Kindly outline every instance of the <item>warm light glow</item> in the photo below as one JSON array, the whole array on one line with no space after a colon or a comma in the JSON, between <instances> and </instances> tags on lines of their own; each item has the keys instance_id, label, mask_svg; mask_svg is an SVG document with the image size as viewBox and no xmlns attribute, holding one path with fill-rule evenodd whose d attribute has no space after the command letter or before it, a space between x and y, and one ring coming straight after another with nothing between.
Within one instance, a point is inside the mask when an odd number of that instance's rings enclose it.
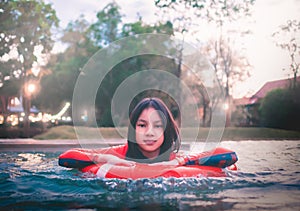
<instances>
[{"instance_id":1,"label":"warm light glow","mask_svg":"<svg viewBox=\"0 0 300 211\"><path fill-rule=\"evenodd\" d=\"M230 109L229 108L229 104L228 103L224 103L223 105L223 109L226 110Z\"/></svg>"},{"instance_id":2,"label":"warm light glow","mask_svg":"<svg viewBox=\"0 0 300 211\"><path fill-rule=\"evenodd\" d=\"M4 116L2 115L0 115L0 124L3 124L4 122Z\"/></svg>"},{"instance_id":3,"label":"warm light glow","mask_svg":"<svg viewBox=\"0 0 300 211\"><path fill-rule=\"evenodd\" d=\"M32 122L39 122L43 120L43 115L40 111L37 115L32 114L29 116L29 120Z\"/></svg>"},{"instance_id":4,"label":"warm light glow","mask_svg":"<svg viewBox=\"0 0 300 211\"><path fill-rule=\"evenodd\" d=\"M27 89L30 94L34 93L36 89L36 85L32 83L28 84L28 85Z\"/></svg>"},{"instance_id":5,"label":"warm light glow","mask_svg":"<svg viewBox=\"0 0 300 211\"><path fill-rule=\"evenodd\" d=\"M44 112L42 119L43 122L49 122L51 119L52 118L51 114L45 113Z\"/></svg>"},{"instance_id":6,"label":"warm light glow","mask_svg":"<svg viewBox=\"0 0 300 211\"><path fill-rule=\"evenodd\" d=\"M28 81L28 82L24 84L24 92L25 92L24 94L28 97L30 97L38 93L39 89L39 85L37 81L35 81L31 80L33 81Z\"/></svg>"},{"instance_id":7,"label":"warm light glow","mask_svg":"<svg viewBox=\"0 0 300 211\"><path fill-rule=\"evenodd\" d=\"M50 118L53 120L58 119L56 120L60 120L63 114L67 111L71 104L68 102L67 102L60 112L55 115L54 115Z\"/></svg>"},{"instance_id":8,"label":"warm light glow","mask_svg":"<svg viewBox=\"0 0 300 211\"><path fill-rule=\"evenodd\" d=\"M9 115L7 118L7 122L13 126L15 126L19 124L19 120L17 115L15 114L11 114L13 115Z\"/></svg>"},{"instance_id":9,"label":"warm light glow","mask_svg":"<svg viewBox=\"0 0 300 211\"><path fill-rule=\"evenodd\" d=\"M72 121L72 118L69 116L62 116L61 119L63 121L68 122Z\"/></svg>"}]
</instances>

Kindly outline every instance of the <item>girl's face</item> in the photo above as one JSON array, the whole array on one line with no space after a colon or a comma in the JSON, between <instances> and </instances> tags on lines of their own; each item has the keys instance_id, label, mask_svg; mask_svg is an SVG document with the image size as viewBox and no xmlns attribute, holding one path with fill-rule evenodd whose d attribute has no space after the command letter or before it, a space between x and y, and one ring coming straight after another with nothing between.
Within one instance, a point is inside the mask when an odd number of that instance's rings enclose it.
<instances>
[{"instance_id":1,"label":"girl's face","mask_svg":"<svg viewBox=\"0 0 300 211\"><path fill-rule=\"evenodd\" d=\"M159 115L158 111L151 107L142 111L142 112L137 121L136 126L136 138L137 144L138 144L143 155L149 158L154 158L158 156L160 151L160 146L163 144L164 140L164 128L162 120Z\"/></svg>"}]
</instances>

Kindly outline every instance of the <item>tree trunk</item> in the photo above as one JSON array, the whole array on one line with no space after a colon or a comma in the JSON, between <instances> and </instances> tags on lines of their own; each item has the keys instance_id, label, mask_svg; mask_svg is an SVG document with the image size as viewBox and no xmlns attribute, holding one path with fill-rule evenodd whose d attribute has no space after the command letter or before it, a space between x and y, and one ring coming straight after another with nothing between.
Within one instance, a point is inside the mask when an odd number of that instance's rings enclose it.
<instances>
[{"instance_id":1,"label":"tree trunk","mask_svg":"<svg viewBox=\"0 0 300 211\"><path fill-rule=\"evenodd\" d=\"M28 97L24 95L23 98L23 106L25 115L24 118L24 124L23 128L24 132L23 130L24 137L28 138L30 135L29 130L30 132L30 122L29 117L30 113L31 101L30 97Z\"/></svg>"}]
</instances>

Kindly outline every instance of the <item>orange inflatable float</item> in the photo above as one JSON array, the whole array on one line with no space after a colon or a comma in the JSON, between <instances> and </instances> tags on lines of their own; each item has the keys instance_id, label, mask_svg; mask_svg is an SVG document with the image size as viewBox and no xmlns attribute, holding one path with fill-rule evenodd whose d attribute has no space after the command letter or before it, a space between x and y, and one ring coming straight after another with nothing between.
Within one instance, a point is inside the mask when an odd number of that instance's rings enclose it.
<instances>
[{"instance_id":1,"label":"orange inflatable float","mask_svg":"<svg viewBox=\"0 0 300 211\"><path fill-rule=\"evenodd\" d=\"M183 160L182 165L174 166L167 165L151 164L136 163L132 166L126 166L119 164L99 163L95 164L90 157L90 153L100 153L96 150L86 149L72 149L67 151L59 156L59 165L70 168L76 168L84 172L88 172L102 178L134 179L146 178L169 177L225 177L226 175L224 169L226 168L230 170L236 170L235 164L238 159L235 152L220 147L213 150L200 153L193 153L195 154L177 156L175 159ZM115 154L113 151L107 150L100 150L101 153Z\"/></svg>"}]
</instances>

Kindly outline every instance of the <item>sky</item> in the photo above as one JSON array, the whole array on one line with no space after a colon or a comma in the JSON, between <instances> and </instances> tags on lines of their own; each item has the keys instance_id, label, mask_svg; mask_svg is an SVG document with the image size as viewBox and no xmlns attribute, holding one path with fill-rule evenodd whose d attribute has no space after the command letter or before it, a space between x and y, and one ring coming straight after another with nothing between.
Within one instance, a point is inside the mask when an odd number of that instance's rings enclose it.
<instances>
[{"instance_id":1,"label":"sky","mask_svg":"<svg viewBox=\"0 0 300 211\"><path fill-rule=\"evenodd\" d=\"M286 24L287 20L292 19L300 20L300 0L256 0L253 10L252 19L255 21L251 25L252 35L248 37L245 46L247 50L248 59L253 68L251 72L251 76L245 81L238 84L233 91L233 96L236 98L253 95L257 91L267 82L291 77L291 73L289 69L290 60L287 51L283 50L275 45L274 40L271 36L275 31L278 31L280 25ZM66 5L66 1L56 0L44 0L47 2L52 4L57 13L57 15L60 20L60 26L65 27L69 21L78 19L77 18L82 14L91 22L96 19L95 14L110 2L110 0L72 0L72 4ZM157 9L154 4L154 0L133 0L129 1L115 0L121 8L121 13L125 15L123 19L124 22L133 22L137 21L138 14L142 16L144 22L149 23L154 23L157 19L157 15L155 15Z\"/></svg>"}]
</instances>

